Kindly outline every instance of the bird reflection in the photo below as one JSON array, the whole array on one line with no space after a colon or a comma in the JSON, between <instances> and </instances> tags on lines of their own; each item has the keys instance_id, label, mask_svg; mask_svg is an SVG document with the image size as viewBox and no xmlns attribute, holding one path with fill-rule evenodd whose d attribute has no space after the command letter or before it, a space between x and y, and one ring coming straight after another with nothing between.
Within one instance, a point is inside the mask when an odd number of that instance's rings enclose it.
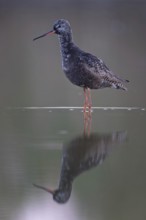
<instances>
[{"instance_id":1,"label":"bird reflection","mask_svg":"<svg viewBox=\"0 0 146 220\"><path fill-rule=\"evenodd\" d=\"M88 121L86 117L85 119L84 117L84 133L81 135L77 136L71 140L66 144L64 144L62 156L62 163L60 176L59 185L57 189L55 190L51 190L45 187L35 184L33 185L36 187L44 190L52 194L54 200L58 203L65 203L69 200L71 193L72 189L72 185L75 178L82 173L102 163L111 151L113 145L121 143L125 141L127 136L126 132L113 132L109 134L89 133L90 124L91 120L91 117L88 117Z\"/></svg>"}]
</instances>

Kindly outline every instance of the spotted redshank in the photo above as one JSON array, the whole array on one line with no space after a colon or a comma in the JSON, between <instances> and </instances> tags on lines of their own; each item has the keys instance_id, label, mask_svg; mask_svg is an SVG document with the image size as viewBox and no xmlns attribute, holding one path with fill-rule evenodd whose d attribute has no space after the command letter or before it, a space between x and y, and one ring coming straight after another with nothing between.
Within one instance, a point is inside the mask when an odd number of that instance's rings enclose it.
<instances>
[{"instance_id":1,"label":"spotted redshank","mask_svg":"<svg viewBox=\"0 0 146 220\"><path fill-rule=\"evenodd\" d=\"M110 70L109 69L102 60L93 55L89 53L85 52L75 45L72 38L72 32L71 27L68 21L63 19L59 19L54 23L53 28L52 30L40 36L33 39L34 40L36 40L45 36L52 33L58 35L60 44L62 59L62 67L65 74L70 81L74 84L83 88L84 92L85 99L84 106L84 111L89 110L91 109L92 103L91 98L90 89L95 89L106 88L108 87L118 89L127 90L127 88L122 84L130 81L128 80L122 79L116 75Z\"/></svg>"},{"instance_id":2,"label":"spotted redshank","mask_svg":"<svg viewBox=\"0 0 146 220\"><path fill-rule=\"evenodd\" d=\"M127 132L123 131L118 131L120 132L113 132L110 134L105 134L91 133L90 136L81 135L77 136L64 145L63 146L62 160L60 178L58 188L53 190L43 186L36 184L32 185L47 192L53 196L54 201L61 204L66 203L69 199L71 195L73 182L75 179L77 177L84 172L89 170L94 167L98 165L101 165L105 159L110 154L113 149L113 146L117 146L121 143L125 142L127 136Z\"/></svg>"}]
</instances>

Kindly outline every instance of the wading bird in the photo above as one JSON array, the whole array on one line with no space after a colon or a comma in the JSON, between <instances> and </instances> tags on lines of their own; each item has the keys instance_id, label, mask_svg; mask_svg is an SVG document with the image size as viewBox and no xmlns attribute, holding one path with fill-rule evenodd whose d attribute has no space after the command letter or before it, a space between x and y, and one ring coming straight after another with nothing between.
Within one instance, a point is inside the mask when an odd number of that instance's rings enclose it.
<instances>
[{"instance_id":1,"label":"wading bird","mask_svg":"<svg viewBox=\"0 0 146 220\"><path fill-rule=\"evenodd\" d=\"M90 110L92 105L90 90L91 89L97 89L109 87L117 89L127 90L127 88L122 84L130 81L123 79L122 79L114 74L105 64L102 60L93 55L89 53L85 52L75 45L72 38L72 32L71 27L68 21L63 19L60 19L55 22L53 26L53 30L50 31L40 36L33 39L34 40L36 40L45 36L52 33L58 35L60 44L62 59L62 67L65 74L70 81L74 84L83 88L84 92L85 99L84 104L84 111L86 111L86 109Z\"/></svg>"}]
</instances>

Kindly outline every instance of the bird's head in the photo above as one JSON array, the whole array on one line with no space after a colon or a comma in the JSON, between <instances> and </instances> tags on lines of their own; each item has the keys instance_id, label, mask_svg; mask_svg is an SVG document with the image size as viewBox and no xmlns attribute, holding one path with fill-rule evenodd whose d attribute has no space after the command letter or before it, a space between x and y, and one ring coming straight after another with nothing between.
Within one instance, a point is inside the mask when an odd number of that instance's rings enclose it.
<instances>
[{"instance_id":1,"label":"bird's head","mask_svg":"<svg viewBox=\"0 0 146 220\"><path fill-rule=\"evenodd\" d=\"M71 33L71 29L70 25L68 21L63 19L60 19L56 21L53 26L53 30L52 30L48 32L33 39L34 40L36 40L43 37L48 35L49 34L54 33L52 34L62 35L69 34Z\"/></svg>"},{"instance_id":2,"label":"bird's head","mask_svg":"<svg viewBox=\"0 0 146 220\"><path fill-rule=\"evenodd\" d=\"M72 188L71 184L70 187L66 189L60 189L52 190L47 188L43 186L41 186L37 184L34 184L32 185L47 192L51 194L52 194L54 201L56 201L56 202L61 204L65 203L69 200L71 193Z\"/></svg>"},{"instance_id":3,"label":"bird's head","mask_svg":"<svg viewBox=\"0 0 146 220\"><path fill-rule=\"evenodd\" d=\"M71 28L69 22L67 20L61 19L59 20L58 20L54 23L53 28L54 32L59 35L64 35L62 34L70 33L71 32Z\"/></svg>"}]
</instances>

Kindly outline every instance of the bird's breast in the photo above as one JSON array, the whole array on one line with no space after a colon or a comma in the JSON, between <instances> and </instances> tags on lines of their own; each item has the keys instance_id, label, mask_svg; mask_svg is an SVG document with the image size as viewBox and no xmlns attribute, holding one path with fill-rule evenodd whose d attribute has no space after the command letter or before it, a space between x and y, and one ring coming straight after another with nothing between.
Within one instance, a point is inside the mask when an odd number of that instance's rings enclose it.
<instances>
[{"instance_id":1,"label":"bird's breast","mask_svg":"<svg viewBox=\"0 0 146 220\"><path fill-rule=\"evenodd\" d=\"M69 70L71 67L71 55L69 54L64 54L62 57L62 68L64 72L70 71Z\"/></svg>"}]
</instances>

